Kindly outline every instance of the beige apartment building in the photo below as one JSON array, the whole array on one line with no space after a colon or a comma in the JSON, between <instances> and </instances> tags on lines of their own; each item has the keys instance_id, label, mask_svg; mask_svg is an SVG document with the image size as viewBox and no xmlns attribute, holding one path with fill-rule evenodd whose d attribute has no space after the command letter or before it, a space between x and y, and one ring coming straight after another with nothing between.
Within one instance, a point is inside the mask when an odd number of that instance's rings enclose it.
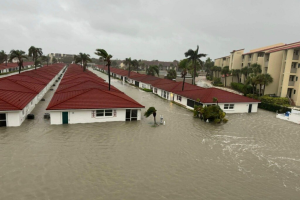
<instances>
[{"instance_id":1,"label":"beige apartment building","mask_svg":"<svg viewBox=\"0 0 300 200\"><path fill-rule=\"evenodd\" d=\"M281 97L288 97L294 102L296 106L300 106L300 80L298 80L300 76L300 61L299 57L300 45L300 41L295 43L287 44L281 43L259 48L251 50L247 53L244 53L244 49L236 50L232 51L229 56L224 57L215 59L215 66L223 67L228 66L230 70L235 69L241 69L246 66L249 67L255 63L261 65L262 73L266 73L270 74L273 78L273 82L265 87L265 94L274 94ZM228 86L232 82L238 82L237 77L228 76L226 80ZM245 77L241 74L240 82L244 83ZM222 78L224 83L224 76L223 78Z\"/></svg>"}]
</instances>

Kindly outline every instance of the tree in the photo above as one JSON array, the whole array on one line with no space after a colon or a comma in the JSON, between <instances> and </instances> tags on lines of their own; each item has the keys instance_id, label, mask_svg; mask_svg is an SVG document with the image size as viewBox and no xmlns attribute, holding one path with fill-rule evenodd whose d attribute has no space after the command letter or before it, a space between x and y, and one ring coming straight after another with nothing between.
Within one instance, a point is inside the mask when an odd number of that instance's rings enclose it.
<instances>
[{"instance_id":1,"label":"tree","mask_svg":"<svg viewBox=\"0 0 300 200\"><path fill-rule=\"evenodd\" d=\"M214 62L212 61L210 57L208 57L205 62L204 64L204 68L206 72L211 76L209 77L213 77L213 70L212 70L214 66Z\"/></svg>"},{"instance_id":2,"label":"tree","mask_svg":"<svg viewBox=\"0 0 300 200\"><path fill-rule=\"evenodd\" d=\"M241 71L240 69L232 69L231 71L232 79L232 83L233 81L233 77L236 76L239 84L240 80L240 77L239 79Z\"/></svg>"},{"instance_id":3,"label":"tree","mask_svg":"<svg viewBox=\"0 0 300 200\"><path fill-rule=\"evenodd\" d=\"M188 59L184 59L180 61L178 65L178 68L181 69L181 77L183 78L182 91L184 90L185 79L187 74L187 73L191 67L191 63Z\"/></svg>"},{"instance_id":4,"label":"tree","mask_svg":"<svg viewBox=\"0 0 300 200\"><path fill-rule=\"evenodd\" d=\"M150 107L144 114L144 115L147 119L150 115L153 115L154 119L154 125L157 125L156 120L156 113L157 109L156 111L155 107Z\"/></svg>"},{"instance_id":5,"label":"tree","mask_svg":"<svg viewBox=\"0 0 300 200\"><path fill-rule=\"evenodd\" d=\"M151 66L146 70L146 74L148 75L155 76L156 73L158 77L159 75L159 67L157 65L153 65Z\"/></svg>"},{"instance_id":6,"label":"tree","mask_svg":"<svg viewBox=\"0 0 300 200\"><path fill-rule=\"evenodd\" d=\"M8 57L8 56L4 51L3 49L0 53L0 63L4 63L5 61L6 65L7 67Z\"/></svg>"},{"instance_id":7,"label":"tree","mask_svg":"<svg viewBox=\"0 0 300 200\"><path fill-rule=\"evenodd\" d=\"M176 79L177 75L176 71L174 69L170 69L166 72L168 72L167 75L167 77L166 78L171 80Z\"/></svg>"},{"instance_id":8,"label":"tree","mask_svg":"<svg viewBox=\"0 0 300 200\"><path fill-rule=\"evenodd\" d=\"M138 73L139 63L135 58L133 61L132 59L132 64L133 68L135 68L137 73Z\"/></svg>"},{"instance_id":9,"label":"tree","mask_svg":"<svg viewBox=\"0 0 300 200\"><path fill-rule=\"evenodd\" d=\"M33 46L31 46L28 51L28 56L31 57L32 57L34 63L36 61L38 57L43 55L42 48L38 48ZM36 65L35 68L36 70Z\"/></svg>"},{"instance_id":10,"label":"tree","mask_svg":"<svg viewBox=\"0 0 300 200\"><path fill-rule=\"evenodd\" d=\"M228 72L229 74L230 69L229 71L229 66L226 66L222 68L221 74L225 76L224 77L225 86L226 88L226 84L227 80L226 82L227 77L226 79Z\"/></svg>"},{"instance_id":11,"label":"tree","mask_svg":"<svg viewBox=\"0 0 300 200\"><path fill-rule=\"evenodd\" d=\"M82 53L78 53L80 54L75 57L75 61L76 65L78 63L82 63L83 71L86 71L87 64L88 62L92 62L92 61L89 54Z\"/></svg>"},{"instance_id":12,"label":"tree","mask_svg":"<svg viewBox=\"0 0 300 200\"><path fill-rule=\"evenodd\" d=\"M203 53L198 54L199 47L197 44L197 49L195 51L191 49L190 49L186 52L185 53L185 57L192 62L193 70L194 68L193 79L193 83L195 86L196 82L195 84L196 69L197 65L196 67L196 62L198 61L202 67L202 63L201 59L202 57L206 57L207 54L203 54Z\"/></svg>"},{"instance_id":13,"label":"tree","mask_svg":"<svg viewBox=\"0 0 300 200\"><path fill-rule=\"evenodd\" d=\"M249 74L253 73L253 72L252 68L246 67L245 67L241 69L241 73L245 76L245 79L247 79Z\"/></svg>"},{"instance_id":14,"label":"tree","mask_svg":"<svg viewBox=\"0 0 300 200\"><path fill-rule=\"evenodd\" d=\"M255 75L256 75L262 72L261 67L262 66L256 63L255 63L251 65L252 71Z\"/></svg>"},{"instance_id":15,"label":"tree","mask_svg":"<svg viewBox=\"0 0 300 200\"><path fill-rule=\"evenodd\" d=\"M253 73L251 74L250 74L246 80L245 84L248 85L252 86L253 94L254 96L257 84L257 75L256 77Z\"/></svg>"},{"instance_id":16,"label":"tree","mask_svg":"<svg viewBox=\"0 0 300 200\"><path fill-rule=\"evenodd\" d=\"M42 61L47 63L47 67L50 59L50 57L49 56L41 56L41 59Z\"/></svg>"},{"instance_id":17,"label":"tree","mask_svg":"<svg viewBox=\"0 0 300 200\"><path fill-rule=\"evenodd\" d=\"M52 59L52 64L57 63L57 60L54 56Z\"/></svg>"},{"instance_id":18,"label":"tree","mask_svg":"<svg viewBox=\"0 0 300 200\"><path fill-rule=\"evenodd\" d=\"M124 62L124 64L128 66L128 77L130 77L130 73L131 69L130 66L131 68L132 62L131 57L127 58L126 58Z\"/></svg>"},{"instance_id":19,"label":"tree","mask_svg":"<svg viewBox=\"0 0 300 200\"><path fill-rule=\"evenodd\" d=\"M265 93L265 87L274 81L273 80L273 79L271 75L267 73L262 75L264 76L263 80L263 83L264 87L263 92L263 96Z\"/></svg>"},{"instance_id":20,"label":"tree","mask_svg":"<svg viewBox=\"0 0 300 200\"><path fill-rule=\"evenodd\" d=\"M20 50L11 50L10 55L9 62L12 62L13 59L17 59L17 61L19 68L19 73L20 75L21 69L23 66L23 59L27 59L28 57L26 56L24 51Z\"/></svg>"},{"instance_id":21,"label":"tree","mask_svg":"<svg viewBox=\"0 0 300 200\"><path fill-rule=\"evenodd\" d=\"M106 66L108 67L108 71L109 87L109 91L110 89L110 84L111 86L110 81L111 83L110 78L110 73L111 59L113 56L109 54L103 49L96 49L96 50L95 54L99 56L101 56L99 57L107 63Z\"/></svg>"},{"instance_id":22,"label":"tree","mask_svg":"<svg viewBox=\"0 0 300 200\"><path fill-rule=\"evenodd\" d=\"M218 106L218 99L215 97L213 97L213 101L215 104L216 102Z\"/></svg>"},{"instance_id":23,"label":"tree","mask_svg":"<svg viewBox=\"0 0 300 200\"><path fill-rule=\"evenodd\" d=\"M42 64L41 60L37 59L34 61L34 64L35 68L40 65Z\"/></svg>"}]
</instances>

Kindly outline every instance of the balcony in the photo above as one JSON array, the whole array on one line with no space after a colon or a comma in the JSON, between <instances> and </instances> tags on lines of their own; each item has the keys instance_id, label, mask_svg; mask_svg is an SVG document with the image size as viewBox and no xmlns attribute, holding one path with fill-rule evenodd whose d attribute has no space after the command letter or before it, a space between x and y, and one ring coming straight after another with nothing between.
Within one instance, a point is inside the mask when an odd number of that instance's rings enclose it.
<instances>
[{"instance_id":1,"label":"balcony","mask_svg":"<svg viewBox=\"0 0 300 200\"><path fill-rule=\"evenodd\" d=\"M294 81L289 81L288 87L289 86L294 86L295 81L294 83Z\"/></svg>"},{"instance_id":2,"label":"balcony","mask_svg":"<svg viewBox=\"0 0 300 200\"><path fill-rule=\"evenodd\" d=\"M290 73L297 73L297 68L291 68Z\"/></svg>"},{"instance_id":3,"label":"balcony","mask_svg":"<svg viewBox=\"0 0 300 200\"><path fill-rule=\"evenodd\" d=\"M299 55L293 55L293 60L299 60Z\"/></svg>"}]
</instances>

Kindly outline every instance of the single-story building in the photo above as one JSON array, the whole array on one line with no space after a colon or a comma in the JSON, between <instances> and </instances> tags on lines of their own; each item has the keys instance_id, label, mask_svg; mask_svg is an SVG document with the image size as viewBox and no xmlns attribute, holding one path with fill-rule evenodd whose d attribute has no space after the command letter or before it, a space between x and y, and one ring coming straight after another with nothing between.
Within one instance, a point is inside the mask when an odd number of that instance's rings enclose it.
<instances>
[{"instance_id":1,"label":"single-story building","mask_svg":"<svg viewBox=\"0 0 300 200\"><path fill-rule=\"evenodd\" d=\"M145 107L143 106L113 86L111 86L111 90L108 90L108 85L103 79L88 71L84 72L82 70L78 65L73 64L69 66L47 109L50 113L51 124L55 125L64 124L90 123L99 122L124 121L132 121L141 120L141 109ZM85 78L90 77L89 80Z\"/></svg>"}]
</instances>

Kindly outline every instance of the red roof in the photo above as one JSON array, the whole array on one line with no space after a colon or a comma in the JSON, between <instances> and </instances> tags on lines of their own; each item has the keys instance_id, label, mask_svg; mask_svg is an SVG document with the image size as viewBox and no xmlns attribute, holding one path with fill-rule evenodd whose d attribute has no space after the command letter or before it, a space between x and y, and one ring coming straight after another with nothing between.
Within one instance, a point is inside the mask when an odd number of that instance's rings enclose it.
<instances>
[{"instance_id":1,"label":"red roof","mask_svg":"<svg viewBox=\"0 0 300 200\"><path fill-rule=\"evenodd\" d=\"M9 63L5 64L7 63L4 63L0 64L0 70L12 68L14 68L18 67L18 63ZM24 61L23 66L33 65L33 62L25 62Z\"/></svg>"},{"instance_id":2,"label":"red roof","mask_svg":"<svg viewBox=\"0 0 300 200\"><path fill-rule=\"evenodd\" d=\"M123 93L113 86L111 86L110 92L108 89L108 83L104 82L104 80L93 73L89 71L83 72L82 68L78 65L72 64L68 68L60 84L51 101L48 106L47 110L56 110L79 109L94 109L117 108L145 108L143 106Z\"/></svg>"},{"instance_id":3,"label":"red roof","mask_svg":"<svg viewBox=\"0 0 300 200\"><path fill-rule=\"evenodd\" d=\"M25 106L29 104L46 86L58 73L63 68L64 64L54 64L56 65L45 66L36 70L27 71L20 74L10 76L0 79L0 111L15 110L23 110Z\"/></svg>"},{"instance_id":4,"label":"red roof","mask_svg":"<svg viewBox=\"0 0 300 200\"><path fill-rule=\"evenodd\" d=\"M177 94L188 98L197 101L199 98L201 103L214 103L212 98L217 98L219 103L243 103L252 102L259 103L260 101L253 99L240 95L225 91L220 89L214 88L205 88L207 89L197 90L182 91L174 92Z\"/></svg>"}]
</instances>

